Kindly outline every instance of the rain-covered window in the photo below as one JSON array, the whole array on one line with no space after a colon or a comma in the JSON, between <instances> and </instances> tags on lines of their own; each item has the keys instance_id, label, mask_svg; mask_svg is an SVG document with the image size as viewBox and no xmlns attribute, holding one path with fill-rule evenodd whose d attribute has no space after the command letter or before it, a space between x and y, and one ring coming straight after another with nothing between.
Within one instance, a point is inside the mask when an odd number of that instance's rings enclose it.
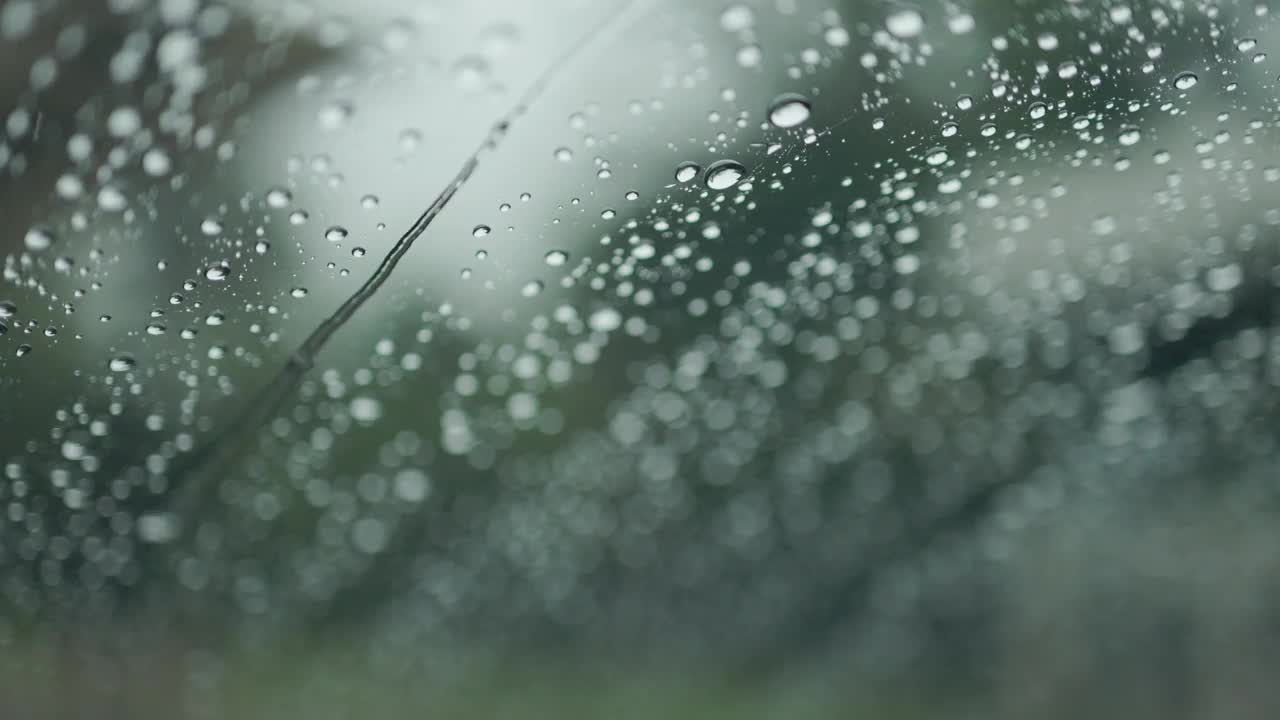
<instances>
[{"instance_id":1,"label":"rain-covered window","mask_svg":"<svg viewBox=\"0 0 1280 720\"><path fill-rule=\"evenodd\" d=\"M1280 573L1280 24L1261 0L0 0L0 718L190 719L261 718L1261 718L1279 715Z\"/></svg>"}]
</instances>

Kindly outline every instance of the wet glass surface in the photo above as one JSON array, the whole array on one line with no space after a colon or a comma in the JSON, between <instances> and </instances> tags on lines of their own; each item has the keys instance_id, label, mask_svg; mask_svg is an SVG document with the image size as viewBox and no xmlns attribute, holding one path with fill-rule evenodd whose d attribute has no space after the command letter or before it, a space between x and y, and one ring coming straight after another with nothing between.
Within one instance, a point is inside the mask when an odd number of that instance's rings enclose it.
<instances>
[{"instance_id":1,"label":"wet glass surface","mask_svg":"<svg viewBox=\"0 0 1280 720\"><path fill-rule=\"evenodd\" d=\"M1270 717L1280 704L1268 671L1275 663L1277 420L1280 341L1274 329L1280 231L1276 23L1265 2L886 2L866 0L435 2L2 1L0 24L0 701L24 717L704 717Z\"/></svg>"}]
</instances>

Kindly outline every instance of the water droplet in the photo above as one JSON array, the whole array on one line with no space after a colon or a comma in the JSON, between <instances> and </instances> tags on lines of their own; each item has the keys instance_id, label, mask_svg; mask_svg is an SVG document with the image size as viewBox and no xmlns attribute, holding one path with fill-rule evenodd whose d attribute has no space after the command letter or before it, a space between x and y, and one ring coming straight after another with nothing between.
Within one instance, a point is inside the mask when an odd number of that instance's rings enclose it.
<instances>
[{"instance_id":1,"label":"water droplet","mask_svg":"<svg viewBox=\"0 0 1280 720\"><path fill-rule=\"evenodd\" d=\"M17 347L15 353L17 357L23 357L30 353L33 349L31 345L27 344L22 344Z\"/></svg>"},{"instance_id":2,"label":"water droplet","mask_svg":"<svg viewBox=\"0 0 1280 720\"><path fill-rule=\"evenodd\" d=\"M544 284L538 280L532 280L523 286L521 292L522 296L529 298L533 297L541 293L544 288Z\"/></svg>"},{"instance_id":3,"label":"water droplet","mask_svg":"<svg viewBox=\"0 0 1280 720\"><path fill-rule=\"evenodd\" d=\"M28 230L24 237L24 244L28 250L35 252L40 252L48 249L53 243L54 238L50 230L42 226L35 226Z\"/></svg>"},{"instance_id":4,"label":"water droplet","mask_svg":"<svg viewBox=\"0 0 1280 720\"><path fill-rule=\"evenodd\" d=\"M706 186L713 190L724 190L732 187L742 180L746 173L746 169L742 164L732 160L719 160L708 167L705 180Z\"/></svg>"},{"instance_id":5,"label":"water droplet","mask_svg":"<svg viewBox=\"0 0 1280 720\"><path fill-rule=\"evenodd\" d=\"M483 89L488 83L490 72L489 64L481 57L476 55L467 55L462 57L453 65L452 72L455 81L460 88L467 92L477 92Z\"/></svg>"},{"instance_id":6,"label":"water droplet","mask_svg":"<svg viewBox=\"0 0 1280 720\"><path fill-rule=\"evenodd\" d=\"M327 130L336 130L345 126L353 115L355 110L352 104L346 101L338 100L325 105L319 112L317 116L321 127Z\"/></svg>"},{"instance_id":7,"label":"water droplet","mask_svg":"<svg viewBox=\"0 0 1280 720\"><path fill-rule=\"evenodd\" d=\"M230 265L227 262L223 261L211 265L207 267L204 274L207 279L214 281L223 281L228 277L231 271Z\"/></svg>"},{"instance_id":8,"label":"water droplet","mask_svg":"<svg viewBox=\"0 0 1280 720\"><path fill-rule=\"evenodd\" d=\"M1119 136L1119 141L1122 146L1131 146L1139 142L1141 135L1140 129L1132 126L1128 126L1121 129Z\"/></svg>"},{"instance_id":9,"label":"water droplet","mask_svg":"<svg viewBox=\"0 0 1280 720\"><path fill-rule=\"evenodd\" d=\"M290 192L282 188L271 188L266 195L266 201L269 207L280 209L288 206L292 200L292 196Z\"/></svg>"},{"instance_id":10,"label":"water droplet","mask_svg":"<svg viewBox=\"0 0 1280 720\"><path fill-rule=\"evenodd\" d=\"M769 122L776 127L783 129L793 128L804 123L809 119L811 112L811 106L809 100L803 96L789 93L781 95L774 100L769 109Z\"/></svg>"},{"instance_id":11,"label":"water droplet","mask_svg":"<svg viewBox=\"0 0 1280 720\"><path fill-rule=\"evenodd\" d=\"M553 267L559 267L564 265L568 259L568 255L566 252L559 250L553 250L546 253L545 258L546 264Z\"/></svg>"},{"instance_id":12,"label":"water droplet","mask_svg":"<svg viewBox=\"0 0 1280 720\"><path fill-rule=\"evenodd\" d=\"M117 212L123 210L127 204L127 198L118 188L109 185L101 188L98 194L98 204L101 209L110 212Z\"/></svg>"},{"instance_id":13,"label":"water droplet","mask_svg":"<svg viewBox=\"0 0 1280 720\"><path fill-rule=\"evenodd\" d=\"M338 226L330 226L325 233L325 238L330 242L340 242L344 240L348 237L349 233L344 227Z\"/></svg>"},{"instance_id":14,"label":"water droplet","mask_svg":"<svg viewBox=\"0 0 1280 720\"><path fill-rule=\"evenodd\" d=\"M306 223L309 218L309 215L306 211L298 210L291 213L289 217L290 224L297 226Z\"/></svg>"},{"instance_id":15,"label":"water droplet","mask_svg":"<svg viewBox=\"0 0 1280 720\"><path fill-rule=\"evenodd\" d=\"M480 224L473 227L473 237L485 237L491 233L491 229L488 225Z\"/></svg>"},{"instance_id":16,"label":"water droplet","mask_svg":"<svg viewBox=\"0 0 1280 720\"><path fill-rule=\"evenodd\" d=\"M616 329L622 325L622 316L616 309L610 308L603 308L594 312L588 319L588 324L591 329L600 332L608 332Z\"/></svg>"},{"instance_id":17,"label":"water droplet","mask_svg":"<svg viewBox=\"0 0 1280 720\"><path fill-rule=\"evenodd\" d=\"M893 35L900 38L914 38L923 32L925 25L924 17L918 9L910 6L901 5L896 7L891 11L886 20L886 29Z\"/></svg>"},{"instance_id":18,"label":"water droplet","mask_svg":"<svg viewBox=\"0 0 1280 720\"><path fill-rule=\"evenodd\" d=\"M201 231L204 235L212 237L221 234L223 230L223 226L221 222L213 218L207 218L201 222Z\"/></svg>"},{"instance_id":19,"label":"water droplet","mask_svg":"<svg viewBox=\"0 0 1280 720\"><path fill-rule=\"evenodd\" d=\"M0 319L8 319L14 317L16 314L18 309L15 304L9 301L0 301Z\"/></svg>"},{"instance_id":20,"label":"water droplet","mask_svg":"<svg viewBox=\"0 0 1280 720\"><path fill-rule=\"evenodd\" d=\"M738 63L741 67L748 68L756 67L760 65L763 59L763 53L760 47L754 44L749 44L742 47L737 51L736 58Z\"/></svg>"},{"instance_id":21,"label":"water droplet","mask_svg":"<svg viewBox=\"0 0 1280 720\"><path fill-rule=\"evenodd\" d=\"M359 258L365 256L366 252L365 248L361 247L356 247L351 250L351 256Z\"/></svg>"},{"instance_id":22,"label":"water droplet","mask_svg":"<svg viewBox=\"0 0 1280 720\"><path fill-rule=\"evenodd\" d=\"M1176 88L1180 90L1186 90L1190 89L1196 85L1198 81L1198 76L1191 72L1182 72L1175 77L1174 83Z\"/></svg>"},{"instance_id":23,"label":"water droplet","mask_svg":"<svg viewBox=\"0 0 1280 720\"><path fill-rule=\"evenodd\" d=\"M554 152L554 157L561 162L570 162L573 158L573 153L569 148L563 147L559 147Z\"/></svg>"},{"instance_id":24,"label":"water droplet","mask_svg":"<svg viewBox=\"0 0 1280 720\"><path fill-rule=\"evenodd\" d=\"M146 326L145 330L150 335L157 336L165 334L167 329L165 325L157 323L151 323Z\"/></svg>"},{"instance_id":25,"label":"water droplet","mask_svg":"<svg viewBox=\"0 0 1280 720\"><path fill-rule=\"evenodd\" d=\"M303 298L307 296L309 291L305 288L301 287L295 287L290 290L290 296L298 299Z\"/></svg>"},{"instance_id":26,"label":"water droplet","mask_svg":"<svg viewBox=\"0 0 1280 720\"><path fill-rule=\"evenodd\" d=\"M938 166L944 164L948 159L948 155L945 149L940 147L935 147L928 151L926 158L926 162L932 166Z\"/></svg>"},{"instance_id":27,"label":"water droplet","mask_svg":"<svg viewBox=\"0 0 1280 720\"><path fill-rule=\"evenodd\" d=\"M754 24L754 14L751 8L744 5L731 5L722 12L720 18L720 24L723 29L728 32L737 32L748 29Z\"/></svg>"},{"instance_id":28,"label":"water droplet","mask_svg":"<svg viewBox=\"0 0 1280 720\"><path fill-rule=\"evenodd\" d=\"M686 183L696 178L702 169L698 164L691 162L683 162L676 167L675 178L679 183Z\"/></svg>"},{"instance_id":29,"label":"water droplet","mask_svg":"<svg viewBox=\"0 0 1280 720\"><path fill-rule=\"evenodd\" d=\"M361 202L361 207L365 209L373 209L378 207L380 203L379 198L375 195L370 194L362 197Z\"/></svg>"}]
</instances>

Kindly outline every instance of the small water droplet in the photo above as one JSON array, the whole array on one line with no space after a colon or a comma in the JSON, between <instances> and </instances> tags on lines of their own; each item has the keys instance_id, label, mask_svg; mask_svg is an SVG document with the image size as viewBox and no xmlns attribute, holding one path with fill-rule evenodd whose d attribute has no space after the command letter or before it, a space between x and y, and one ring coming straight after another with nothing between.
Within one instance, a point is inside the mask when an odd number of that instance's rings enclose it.
<instances>
[{"instance_id":1,"label":"small water droplet","mask_svg":"<svg viewBox=\"0 0 1280 720\"><path fill-rule=\"evenodd\" d=\"M325 233L325 238L330 242L340 242L346 239L349 234L348 230L340 226L330 226Z\"/></svg>"},{"instance_id":2,"label":"small water droplet","mask_svg":"<svg viewBox=\"0 0 1280 720\"><path fill-rule=\"evenodd\" d=\"M485 237L491 233L491 229L488 225L480 224L473 227L473 237Z\"/></svg>"},{"instance_id":3,"label":"small water droplet","mask_svg":"<svg viewBox=\"0 0 1280 720\"><path fill-rule=\"evenodd\" d=\"M1176 88L1180 90L1187 90L1193 88L1198 82L1198 76L1191 72L1182 72L1175 77L1174 83Z\"/></svg>"},{"instance_id":4,"label":"small water droplet","mask_svg":"<svg viewBox=\"0 0 1280 720\"><path fill-rule=\"evenodd\" d=\"M538 280L533 280L524 285L521 291L521 293L524 297L529 298L533 297L541 293L544 288L544 284Z\"/></svg>"},{"instance_id":5,"label":"small water droplet","mask_svg":"<svg viewBox=\"0 0 1280 720\"><path fill-rule=\"evenodd\" d=\"M546 253L545 258L546 264L553 267L559 267L564 265L568 259L568 255L566 252L559 250L553 250Z\"/></svg>"},{"instance_id":6,"label":"small water droplet","mask_svg":"<svg viewBox=\"0 0 1280 720\"><path fill-rule=\"evenodd\" d=\"M346 125L354 114L355 108L351 103L341 100L336 100L324 106L317 115L321 127L327 130L337 130Z\"/></svg>"},{"instance_id":7,"label":"small water droplet","mask_svg":"<svg viewBox=\"0 0 1280 720\"><path fill-rule=\"evenodd\" d=\"M306 297L309 291L303 287L295 287L290 290L291 297L300 299Z\"/></svg>"},{"instance_id":8,"label":"small water droplet","mask_svg":"<svg viewBox=\"0 0 1280 720\"><path fill-rule=\"evenodd\" d=\"M554 150L554 157L561 162L570 162L573 158L573 153L569 148L561 147Z\"/></svg>"}]
</instances>

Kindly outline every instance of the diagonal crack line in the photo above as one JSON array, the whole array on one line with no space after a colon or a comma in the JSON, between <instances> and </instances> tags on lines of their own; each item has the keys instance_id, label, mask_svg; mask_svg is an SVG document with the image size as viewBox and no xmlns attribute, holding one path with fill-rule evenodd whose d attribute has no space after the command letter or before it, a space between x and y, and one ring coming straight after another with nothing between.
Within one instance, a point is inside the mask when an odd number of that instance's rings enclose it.
<instances>
[{"instance_id":1,"label":"diagonal crack line","mask_svg":"<svg viewBox=\"0 0 1280 720\"><path fill-rule=\"evenodd\" d=\"M561 72L584 50L606 34L634 8L644 4L644 0L624 0L620 5L563 52L538 76L515 105L493 125L485 138L466 160L448 184L397 241L370 276L329 316L314 329L257 398L205 443L202 450L187 456L187 461L171 477L197 474L196 478L180 487L173 509L181 515L200 495L204 480L212 476L232 452L258 433L262 425L276 415L283 404L292 395L327 343L384 284L416 241L445 209L460 189L470 180L484 155L497 149L514 122L524 116Z\"/></svg>"}]
</instances>

